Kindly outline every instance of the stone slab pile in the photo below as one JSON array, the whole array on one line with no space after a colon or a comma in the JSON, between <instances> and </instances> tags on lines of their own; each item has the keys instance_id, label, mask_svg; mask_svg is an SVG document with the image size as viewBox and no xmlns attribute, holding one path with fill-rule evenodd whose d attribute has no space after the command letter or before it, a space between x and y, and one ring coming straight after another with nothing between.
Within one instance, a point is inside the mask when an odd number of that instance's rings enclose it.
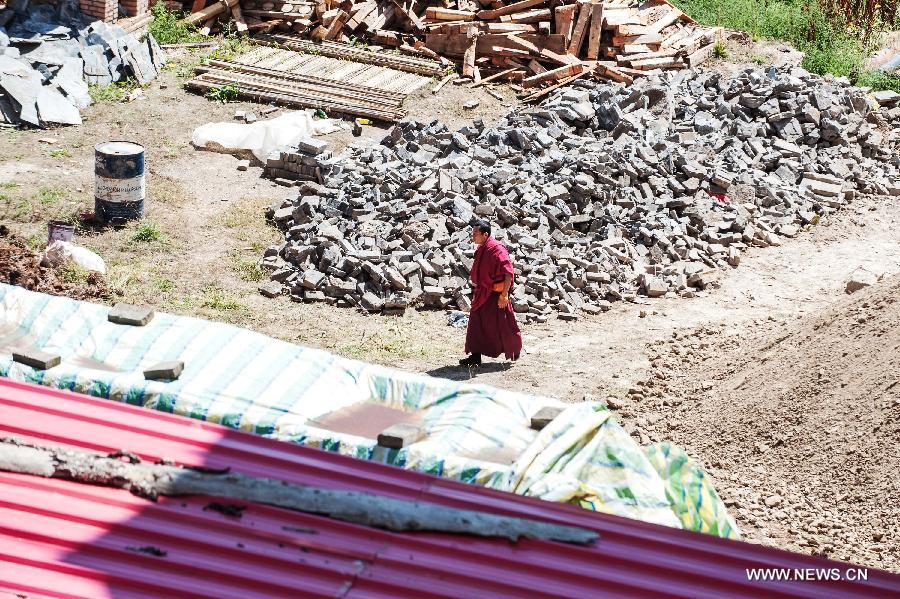
<instances>
[{"instance_id":1,"label":"stone slab pile","mask_svg":"<svg viewBox=\"0 0 900 599\"><path fill-rule=\"evenodd\" d=\"M88 23L73 2L62 2L57 5L37 5L22 15L9 8L0 12L0 123L40 127L81 124L80 110L91 104L88 84L106 85L132 78L142 85L154 80L167 59L151 34L141 41L117 26L99 21Z\"/></svg>"},{"instance_id":2,"label":"stone slab pile","mask_svg":"<svg viewBox=\"0 0 900 599\"><path fill-rule=\"evenodd\" d=\"M689 296L710 284L721 270L737 266L746 247L778 245L852 201L857 193L900 196L900 94L868 94L842 80L824 79L796 68L782 71L750 69L731 79L711 71L659 72L630 85L577 82L535 107L516 109L491 128L479 120L454 132L441 123L400 122L376 147L352 148L342 156L321 160L323 181L302 183L297 196L269 208L268 217L286 232L284 243L267 248L262 264L272 271L266 295L288 294L296 301L322 301L376 312L397 313L412 305L443 309L469 307L468 273L475 249L469 238L473 218L487 219L511 252L518 273L513 293L514 308L525 320L543 322L554 314L569 320L608 309L611 301L647 296Z\"/></svg>"},{"instance_id":3,"label":"stone slab pile","mask_svg":"<svg viewBox=\"0 0 900 599\"><path fill-rule=\"evenodd\" d=\"M313 181L323 183L323 162L333 157L326 142L309 137L298 142L295 146L282 151L275 151L268 156L263 171L263 175L274 180L280 184L288 186L294 185L298 181Z\"/></svg>"}]
</instances>

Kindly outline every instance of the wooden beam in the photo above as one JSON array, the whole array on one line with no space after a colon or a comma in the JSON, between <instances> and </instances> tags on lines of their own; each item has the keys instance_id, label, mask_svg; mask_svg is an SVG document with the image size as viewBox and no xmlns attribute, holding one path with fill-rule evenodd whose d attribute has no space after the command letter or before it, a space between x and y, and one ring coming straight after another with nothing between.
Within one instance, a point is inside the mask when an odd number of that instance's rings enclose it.
<instances>
[{"instance_id":1,"label":"wooden beam","mask_svg":"<svg viewBox=\"0 0 900 599\"><path fill-rule=\"evenodd\" d=\"M551 11L548 9L538 9L530 11L520 12L508 15L501 16L499 21L507 23L537 23L551 19Z\"/></svg>"},{"instance_id":2,"label":"wooden beam","mask_svg":"<svg viewBox=\"0 0 900 599\"><path fill-rule=\"evenodd\" d=\"M475 13L470 11L454 10L437 7L428 7L424 13L425 19L435 21L473 21L475 18Z\"/></svg>"},{"instance_id":3,"label":"wooden beam","mask_svg":"<svg viewBox=\"0 0 900 599\"><path fill-rule=\"evenodd\" d=\"M225 12L226 8L226 3L228 8L232 7L238 3L238 0L223 0L190 15L181 20L182 23L194 25L208 21Z\"/></svg>"},{"instance_id":4,"label":"wooden beam","mask_svg":"<svg viewBox=\"0 0 900 599\"><path fill-rule=\"evenodd\" d=\"M474 83L468 86L471 88L479 87L489 82L500 78L518 69L514 67L499 72L484 78L479 81Z\"/></svg>"},{"instance_id":5,"label":"wooden beam","mask_svg":"<svg viewBox=\"0 0 900 599\"><path fill-rule=\"evenodd\" d=\"M572 4L555 7L555 25L556 33L563 35L567 44L570 42L575 18L575 14L578 8L577 4Z\"/></svg>"},{"instance_id":6,"label":"wooden beam","mask_svg":"<svg viewBox=\"0 0 900 599\"><path fill-rule=\"evenodd\" d=\"M522 84L524 88L534 87L545 82L554 82L580 74L585 71L585 66L581 63L577 64L564 66L529 77L523 80Z\"/></svg>"},{"instance_id":7,"label":"wooden beam","mask_svg":"<svg viewBox=\"0 0 900 599\"><path fill-rule=\"evenodd\" d=\"M464 54L463 61L463 68L462 73L464 77L474 78L475 72L475 62L477 45L479 36L476 34L471 36L469 45Z\"/></svg>"},{"instance_id":8,"label":"wooden beam","mask_svg":"<svg viewBox=\"0 0 900 599\"><path fill-rule=\"evenodd\" d=\"M602 31L603 5L598 3L592 5L590 29L588 36L588 43L587 58L591 60L598 59L600 42Z\"/></svg>"},{"instance_id":9,"label":"wooden beam","mask_svg":"<svg viewBox=\"0 0 900 599\"><path fill-rule=\"evenodd\" d=\"M477 15L480 20L492 20L505 15L509 15L526 10L535 6L539 6L548 2L548 0L524 0L496 9L479 11Z\"/></svg>"},{"instance_id":10,"label":"wooden beam","mask_svg":"<svg viewBox=\"0 0 900 599\"><path fill-rule=\"evenodd\" d=\"M571 40L568 49L568 53L573 55L578 56L583 43L587 27L592 10L591 5L587 2L579 2L579 15L573 31Z\"/></svg>"}]
</instances>

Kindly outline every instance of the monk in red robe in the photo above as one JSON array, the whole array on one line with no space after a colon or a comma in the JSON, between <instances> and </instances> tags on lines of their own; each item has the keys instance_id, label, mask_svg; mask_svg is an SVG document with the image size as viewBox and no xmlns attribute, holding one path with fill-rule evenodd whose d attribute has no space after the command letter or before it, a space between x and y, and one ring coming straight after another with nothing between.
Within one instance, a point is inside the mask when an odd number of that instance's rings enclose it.
<instances>
[{"instance_id":1,"label":"monk in red robe","mask_svg":"<svg viewBox=\"0 0 900 599\"><path fill-rule=\"evenodd\" d=\"M491 236L491 226L485 221L475 221L472 232L472 240L478 247L476 251L470 277L475 289L470 312L464 352L471 354L468 358L459 361L462 366L479 366L483 356L496 357L503 353L509 361L518 359L522 346L521 336L509 294L514 278L514 270L506 247Z\"/></svg>"}]
</instances>

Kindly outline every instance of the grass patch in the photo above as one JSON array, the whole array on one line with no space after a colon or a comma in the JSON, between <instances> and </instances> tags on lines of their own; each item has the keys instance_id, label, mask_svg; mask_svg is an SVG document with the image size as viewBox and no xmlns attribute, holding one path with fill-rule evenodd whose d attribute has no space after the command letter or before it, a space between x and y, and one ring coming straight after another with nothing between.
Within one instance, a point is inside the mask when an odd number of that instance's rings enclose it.
<instances>
[{"instance_id":1,"label":"grass patch","mask_svg":"<svg viewBox=\"0 0 900 599\"><path fill-rule=\"evenodd\" d=\"M857 81L857 85L868 87L878 90L889 90L900 93L900 75L886 73L875 70L868 70L861 73Z\"/></svg>"},{"instance_id":2,"label":"grass patch","mask_svg":"<svg viewBox=\"0 0 900 599\"><path fill-rule=\"evenodd\" d=\"M66 149L54 149L49 152L49 156L53 158L62 158L71 157L71 153Z\"/></svg>"},{"instance_id":3,"label":"grass patch","mask_svg":"<svg viewBox=\"0 0 900 599\"><path fill-rule=\"evenodd\" d=\"M84 268L73 261L68 261L57 268L57 273L62 281L69 284L82 285L87 284L90 271Z\"/></svg>"},{"instance_id":4,"label":"grass patch","mask_svg":"<svg viewBox=\"0 0 900 599\"><path fill-rule=\"evenodd\" d=\"M268 245L282 238L280 231L275 227L266 222L264 216L266 207L273 202L269 198L245 198L229 204L228 209L224 212L222 223L227 229L232 229L238 241L263 249Z\"/></svg>"},{"instance_id":5,"label":"grass patch","mask_svg":"<svg viewBox=\"0 0 900 599\"><path fill-rule=\"evenodd\" d=\"M817 0L673 0L674 4L703 25L724 27L748 32L756 39L772 39L786 41L805 54L802 65L808 71L822 75L829 73L839 76L846 76L853 82L863 78L863 60L873 48L865 46L864 40L878 40L881 26L877 23L869 33L855 29L837 18L828 18ZM872 75L865 75L875 89L892 89L897 83L897 76L876 77Z\"/></svg>"},{"instance_id":6,"label":"grass patch","mask_svg":"<svg viewBox=\"0 0 900 599\"><path fill-rule=\"evenodd\" d=\"M165 278L160 278L155 281L155 286L160 292L165 293L171 292L174 288L175 284L172 280Z\"/></svg>"},{"instance_id":7,"label":"grass patch","mask_svg":"<svg viewBox=\"0 0 900 599\"><path fill-rule=\"evenodd\" d=\"M182 23L181 19L184 15L178 11L170 11L165 4L160 2L154 5L150 12L154 17L149 27L149 31L160 44L171 44L190 43L207 40L199 35L195 26Z\"/></svg>"},{"instance_id":8,"label":"grass patch","mask_svg":"<svg viewBox=\"0 0 900 599\"><path fill-rule=\"evenodd\" d=\"M148 223L143 223L137 227L131 238L132 241L138 243L148 243L157 242L165 239L159 226L154 223L146 222Z\"/></svg>"},{"instance_id":9,"label":"grass patch","mask_svg":"<svg viewBox=\"0 0 900 599\"><path fill-rule=\"evenodd\" d=\"M200 306L218 311L229 312L233 312L246 311L246 307L234 298L228 295L218 286L212 285L203 289L203 294Z\"/></svg>"},{"instance_id":10,"label":"grass patch","mask_svg":"<svg viewBox=\"0 0 900 599\"><path fill-rule=\"evenodd\" d=\"M67 195L65 191L48 187L40 187L38 191L28 196L24 196L19 193L0 193L0 220L8 220L20 223L31 223L43 220L61 220L69 222L76 220L77 206L76 202L66 202Z\"/></svg>"},{"instance_id":11,"label":"grass patch","mask_svg":"<svg viewBox=\"0 0 900 599\"><path fill-rule=\"evenodd\" d=\"M14 189L20 186L17 183L13 182L0 182L0 188L5 189Z\"/></svg>"},{"instance_id":12,"label":"grass patch","mask_svg":"<svg viewBox=\"0 0 900 599\"><path fill-rule=\"evenodd\" d=\"M267 271L259 265L257 258L248 258L233 254L232 257L232 270L243 280L249 282L259 282L265 279L267 275Z\"/></svg>"}]
</instances>

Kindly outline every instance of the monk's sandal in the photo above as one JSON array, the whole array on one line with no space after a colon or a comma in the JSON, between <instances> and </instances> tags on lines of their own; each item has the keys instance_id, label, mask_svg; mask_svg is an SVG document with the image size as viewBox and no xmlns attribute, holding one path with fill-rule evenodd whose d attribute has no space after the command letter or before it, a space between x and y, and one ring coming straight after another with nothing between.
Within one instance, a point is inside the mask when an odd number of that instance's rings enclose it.
<instances>
[{"instance_id":1,"label":"monk's sandal","mask_svg":"<svg viewBox=\"0 0 900 599\"><path fill-rule=\"evenodd\" d=\"M481 360L480 356L470 356L470 357L460 360L459 363L462 366L472 367L481 365Z\"/></svg>"}]
</instances>

